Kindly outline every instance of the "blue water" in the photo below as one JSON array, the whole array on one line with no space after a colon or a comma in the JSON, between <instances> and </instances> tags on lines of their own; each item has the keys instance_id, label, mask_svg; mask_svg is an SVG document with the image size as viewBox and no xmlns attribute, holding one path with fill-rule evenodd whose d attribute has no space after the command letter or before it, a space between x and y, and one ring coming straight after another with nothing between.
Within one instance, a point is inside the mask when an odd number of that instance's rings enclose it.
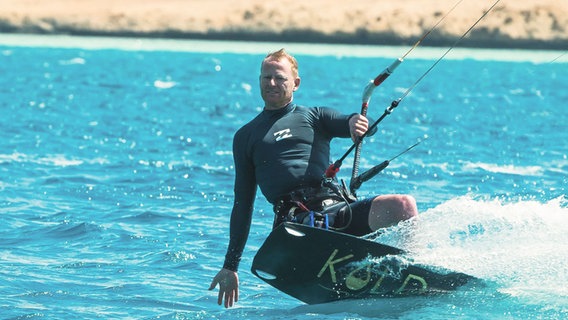
<instances>
[{"instance_id":1,"label":"blue water","mask_svg":"<svg viewBox=\"0 0 568 320\"><path fill-rule=\"evenodd\" d=\"M251 233L240 268L241 296L236 308L227 310L216 304L216 292L207 291L211 279L221 267L228 240L228 221L233 198L232 135L261 110L257 80L260 60L266 52L280 48L272 44L256 44L262 51L221 53L216 42L177 50L174 44L152 50L131 48L89 48L91 40L69 39L64 46L45 38L42 46L0 42L0 209L2 213L0 244L0 313L2 319L283 319L424 319L561 319L568 314L568 198L568 107L568 65L565 58L550 62L562 53L553 52L539 62L527 58L534 52L516 52L512 60L491 58L510 55L497 50L480 60L474 58L483 51L468 50L466 56L445 58L380 125L378 134L366 140L363 148L362 171L393 156L419 140L428 137L422 144L395 161L382 173L361 187L360 196L382 193L408 193L416 197L421 215L415 220L383 230L376 240L406 249L414 261L457 270L483 279L487 286L441 296L355 301L308 306L272 288L248 272L255 252L271 229L272 209L263 198L258 197ZM354 50L336 54L337 47L328 46L312 55L308 47L298 54L302 83L295 102L306 105L326 105L348 113L359 111L363 86L408 48L374 48L392 56L358 56ZM422 54L419 47L373 95L368 115L376 118L430 67L439 54ZM333 143L333 159L340 157L351 144L347 140ZM345 161L338 176L349 180L352 157Z\"/></svg>"}]
</instances>

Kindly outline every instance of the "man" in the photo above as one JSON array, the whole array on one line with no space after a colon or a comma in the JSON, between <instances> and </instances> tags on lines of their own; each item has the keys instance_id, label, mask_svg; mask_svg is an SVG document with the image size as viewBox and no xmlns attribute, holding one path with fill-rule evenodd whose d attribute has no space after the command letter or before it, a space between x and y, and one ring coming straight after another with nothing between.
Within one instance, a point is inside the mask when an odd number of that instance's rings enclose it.
<instances>
[{"instance_id":1,"label":"man","mask_svg":"<svg viewBox=\"0 0 568 320\"><path fill-rule=\"evenodd\" d=\"M305 222L310 211L329 212L328 221L331 228L355 235L363 235L417 215L416 201L412 197L405 195L383 195L360 201L349 200L349 195L332 185L322 183L323 174L330 163L330 140L335 137L350 137L355 141L368 130L368 120L360 114L343 115L332 109L319 107L309 108L293 104L293 93L299 88L300 80L297 61L283 49L266 55L261 65L260 82L261 96L265 103L264 110L235 134L233 145L235 168L235 196L230 225L230 240L223 267L214 278L208 290L214 289L219 283L218 305L224 304L228 308L238 301L238 265L249 233L257 185L268 201L274 205L276 215L274 227L285 221Z\"/></svg>"}]
</instances>

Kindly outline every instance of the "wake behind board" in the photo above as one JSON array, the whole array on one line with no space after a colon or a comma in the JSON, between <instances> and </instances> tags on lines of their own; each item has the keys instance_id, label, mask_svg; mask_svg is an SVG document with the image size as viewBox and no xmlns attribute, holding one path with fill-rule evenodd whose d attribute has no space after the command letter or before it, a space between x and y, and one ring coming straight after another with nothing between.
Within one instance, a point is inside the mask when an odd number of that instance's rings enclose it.
<instances>
[{"instance_id":1,"label":"wake behind board","mask_svg":"<svg viewBox=\"0 0 568 320\"><path fill-rule=\"evenodd\" d=\"M284 223L272 231L254 258L251 270L255 275L279 290L308 304L322 303L345 299L404 296L408 295L440 293L454 290L475 278L466 274L455 272L444 273L406 262L399 256L405 252L396 248L346 234L292 223Z\"/></svg>"}]
</instances>

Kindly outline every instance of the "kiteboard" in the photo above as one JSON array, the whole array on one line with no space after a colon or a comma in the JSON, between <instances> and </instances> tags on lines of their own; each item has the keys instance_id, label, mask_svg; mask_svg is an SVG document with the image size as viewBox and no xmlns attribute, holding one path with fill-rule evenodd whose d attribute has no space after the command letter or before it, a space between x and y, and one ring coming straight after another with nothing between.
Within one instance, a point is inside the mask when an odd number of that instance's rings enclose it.
<instances>
[{"instance_id":1,"label":"kiteboard","mask_svg":"<svg viewBox=\"0 0 568 320\"><path fill-rule=\"evenodd\" d=\"M467 274L414 264L404 257L405 252L400 249L373 241L334 231L286 222L273 230L254 257L251 270L253 274L277 289L308 304L317 304L346 299L354 299L436 294L451 292L477 279Z\"/></svg>"}]
</instances>

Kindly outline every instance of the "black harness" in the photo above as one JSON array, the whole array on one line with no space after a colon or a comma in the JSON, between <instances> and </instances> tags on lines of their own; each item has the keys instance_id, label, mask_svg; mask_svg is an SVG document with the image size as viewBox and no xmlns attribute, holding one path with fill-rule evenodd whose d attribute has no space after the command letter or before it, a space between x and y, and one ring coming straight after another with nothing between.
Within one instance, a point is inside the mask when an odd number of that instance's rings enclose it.
<instances>
[{"instance_id":1,"label":"black harness","mask_svg":"<svg viewBox=\"0 0 568 320\"><path fill-rule=\"evenodd\" d=\"M341 192L337 192L331 188L322 186L323 187L309 187L299 188L286 195L281 196L274 205L273 209L276 214L273 227L275 228L283 222L291 222L313 226L327 229L338 225L342 226L346 225L345 212L350 210L349 204L356 200L344 192L345 188L337 189ZM349 216L348 222L351 220Z\"/></svg>"}]
</instances>

